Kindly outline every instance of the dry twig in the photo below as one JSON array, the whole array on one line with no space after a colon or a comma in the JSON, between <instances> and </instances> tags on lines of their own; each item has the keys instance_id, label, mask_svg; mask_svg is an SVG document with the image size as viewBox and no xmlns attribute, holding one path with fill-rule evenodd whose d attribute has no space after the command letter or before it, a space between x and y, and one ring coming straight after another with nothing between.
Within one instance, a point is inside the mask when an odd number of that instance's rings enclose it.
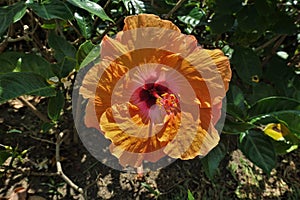
<instances>
[{"instance_id":1,"label":"dry twig","mask_svg":"<svg viewBox=\"0 0 300 200\"><path fill-rule=\"evenodd\" d=\"M45 115L38 110L37 109L37 108L28 101L22 96L18 97L18 99L28 107L35 115L43 121L49 123L51 122Z\"/></svg>"},{"instance_id":2,"label":"dry twig","mask_svg":"<svg viewBox=\"0 0 300 200\"><path fill-rule=\"evenodd\" d=\"M179 0L176 4L169 12L165 17L166 19L170 18L175 11L180 7L185 0Z\"/></svg>"},{"instance_id":3,"label":"dry twig","mask_svg":"<svg viewBox=\"0 0 300 200\"><path fill-rule=\"evenodd\" d=\"M56 144L56 154L55 154L57 170L58 175L68 184L74 189L80 193L82 194L84 193L83 189L78 186L69 178L65 175L62 169L62 166L60 162L60 146L62 142L63 136L63 132L62 132L58 134Z\"/></svg>"}]
</instances>

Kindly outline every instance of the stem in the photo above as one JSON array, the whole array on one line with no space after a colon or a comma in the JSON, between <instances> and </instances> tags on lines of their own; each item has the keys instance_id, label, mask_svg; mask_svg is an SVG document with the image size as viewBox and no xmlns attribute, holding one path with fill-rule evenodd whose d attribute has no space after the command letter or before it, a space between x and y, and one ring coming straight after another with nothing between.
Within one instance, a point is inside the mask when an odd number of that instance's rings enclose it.
<instances>
[{"instance_id":1,"label":"stem","mask_svg":"<svg viewBox=\"0 0 300 200\"><path fill-rule=\"evenodd\" d=\"M165 19L171 18L170 17L181 5L185 0L179 0L176 4L166 16Z\"/></svg>"},{"instance_id":2,"label":"stem","mask_svg":"<svg viewBox=\"0 0 300 200\"><path fill-rule=\"evenodd\" d=\"M282 36L280 35L278 35L268 41L262 45L256 48L254 51L257 52L265 48L277 40Z\"/></svg>"},{"instance_id":3,"label":"stem","mask_svg":"<svg viewBox=\"0 0 300 200\"><path fill-rule=\"evenodd\" d=\"M62 169L62 167L60 161L60 146L62 142L63 135L62 131L60 134L58 134L56 145L56 151L55 156L56 160L57 172L60 177L68 184L74 189L80 193L83 194L83 189L78 186L69 178L65 175Z\"/></svg>"},{"instance_id":4,"label":"stem","mask_svg":"<svg viewBox=\"0 0 300 200\"><path fill-rule=\"evenodd\" d=\"M28 101L22 96L18 97L18 99L28 107L35 115L43 121L49 123L51 122L45 115L38 110L37 109L37 108Z\"/></svg>"}]
</instances>

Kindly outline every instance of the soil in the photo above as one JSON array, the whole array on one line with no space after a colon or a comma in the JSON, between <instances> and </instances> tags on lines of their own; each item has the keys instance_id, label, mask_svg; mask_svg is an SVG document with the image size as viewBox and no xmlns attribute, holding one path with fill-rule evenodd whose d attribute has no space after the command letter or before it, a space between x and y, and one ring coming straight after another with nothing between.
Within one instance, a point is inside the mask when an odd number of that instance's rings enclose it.
<instances>
[{"instance_id":1,"label":"soil","mask_svg":"<svg viewBox=\"0 0 300 200\"><path fill-rule=\"evenodd\" d=\"M106 166L94 158L86 149L77 137L71 112L69 107L66 108L58 127L47 133L40 132L43 123L26 107L19 100L14 100L0 106L0 144L12 146L15 159L8 158L0 168L0 197L9 197L14 189L21 186L27 189L28 196L38 196L48 200L55 199L83 199L84 195L87 200L108 199L115 200L124 199L194 199L188 196L188 192L192 193L195 199L300 199L300 150L296 150L286 155L279 157L277 166L269 177L244 157L242 153L234 148L228 152L225 158L220 165L218 173L213 181L207 179L199 159L184 161L178 160L163 169L145 172L144 177L140 179L136 174L117 171ZM73 189L60 177L56 175L55 146L56 137L58 130L67 134L61 146L61 162L64 173L78 186L85 189L86 193L82 195ZM31 98L29 99L41 112L46 113L47 107L45 99Z\"/></svg>"}]
</instances>

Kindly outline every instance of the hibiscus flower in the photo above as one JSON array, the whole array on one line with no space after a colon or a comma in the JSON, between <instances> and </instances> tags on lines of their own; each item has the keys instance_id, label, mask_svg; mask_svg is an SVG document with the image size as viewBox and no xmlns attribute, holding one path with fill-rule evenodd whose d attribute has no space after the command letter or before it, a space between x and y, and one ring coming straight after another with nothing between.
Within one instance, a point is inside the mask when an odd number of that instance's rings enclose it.
<instances>
[{"instance_id":1,"label":"hibiscus flower","mask_svg":"<svg viewBox=\"0 0 300 200\"><path fill-rule=\"evenodd\" d=\"M215 127L216 123L221 119L222 102L226 94L231 77L231 73L229 61L220 50L210 50L204 49L197 45L197 41L194 36L182 34L177 26L152 14L141 14L139 15L126 17L123 30L116 35L114 39L105 36L101 44L100 62L92 67L84 77L80 91L83 98L88 99L85 115L85 125L99 130L104 137L111 141L110 152L117 158L122 166L140 167L144 161L156 162L165 156L186 160L205 155L219 143L219 131Z\"/></svg>"}]
</instances>

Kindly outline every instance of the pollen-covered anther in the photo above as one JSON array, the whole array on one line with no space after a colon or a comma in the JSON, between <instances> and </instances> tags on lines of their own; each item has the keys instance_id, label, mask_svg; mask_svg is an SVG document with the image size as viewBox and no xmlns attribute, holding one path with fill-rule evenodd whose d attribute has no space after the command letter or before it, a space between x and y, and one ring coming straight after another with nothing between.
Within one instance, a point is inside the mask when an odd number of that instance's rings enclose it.
<instances>
[{"instance_id":1,"label":"pollen-covered anther","mask_svg":"<svg viewBox=\"0 0 300 200\"><path fill-rule=\"evenodd\" d=\"M168 93L165 93L161 95L162 96L156 99L156 104L160 106L160 107L164 107L165 111L166 111L168 115L169 114L173 113L178 107L178 103L179 103L178 99L175 95L171 93L172 94Z\"/></svg>"}]
</instances>

